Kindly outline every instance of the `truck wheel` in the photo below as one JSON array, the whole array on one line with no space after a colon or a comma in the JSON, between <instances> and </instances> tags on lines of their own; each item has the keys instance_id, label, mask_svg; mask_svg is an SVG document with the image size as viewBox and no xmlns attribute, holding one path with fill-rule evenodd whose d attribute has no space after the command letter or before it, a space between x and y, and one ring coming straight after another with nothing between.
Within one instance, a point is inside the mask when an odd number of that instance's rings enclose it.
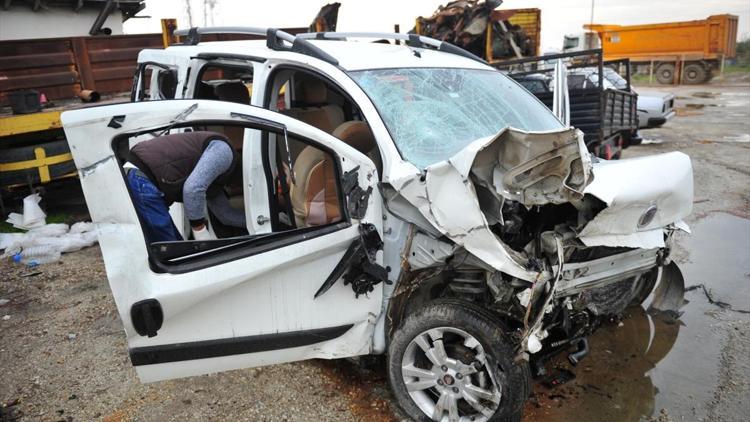
<instances>
[{"instance_id":1,"label":"truck wheel","mask_svg":"<svg viewBox=\"0 0 750 422\"><path fill-rule=\"evenodd\" d=\"M526 361L514 362L516 348L507 335L507 330L486 310L470 303L458 300L439 300L426 305L407 317L394 335L388 349L388 369L391 388L403 410L414 420L422 421L435 420L487 420L510 421L520 420L524 404L530 393L530 372Z\"/></svg>"},{"instance_id":2,"label":"truck wheel","mask_svg":"<svg viewBox=\"0 0 750 422\"><path fill-rule=\"evenodd\" d=\"M656 67L656 77L657 81L661 84L674 84L675 68L674 63L662 63Z\"/></svg>"},{"instance_id":3,"label":"truck wheel","mask_svg":"<svg viewBox=\"0 0 750 422\"><path fill-rule=\"evenodd\" d=\"M689 63L685 66L683 74L683 81L687 84L700 84L706 82L709 73L705 67L700 63Z\"/></svg>"}]
</instances>

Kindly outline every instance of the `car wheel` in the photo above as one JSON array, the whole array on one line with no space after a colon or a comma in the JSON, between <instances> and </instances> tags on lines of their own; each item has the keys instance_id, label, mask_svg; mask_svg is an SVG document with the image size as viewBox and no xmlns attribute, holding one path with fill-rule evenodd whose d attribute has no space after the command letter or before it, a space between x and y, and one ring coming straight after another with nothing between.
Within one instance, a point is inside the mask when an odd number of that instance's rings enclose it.
<instances>
[{"instance_id":1,"label":"car wheel","mask_svg":"<svg viewBox=\"0 0 750 422\"><path fill-rule=\"evenodd\" d=\"M674 81L675 69L675 65L672 63L661 63L656 69L656 77L657 81L661 84L672 84Z\"/></svg>"},{"instance_id":2,"label":"car wheel","mask_svg":"<svg viewBox=\"0 0 750 422\"><path fill-rule=\"evenodd\" d=\"M708 78L708 71L702 64L698 63L690 63L685 66L683 73L683 81L687 84L700 84L705 82Z\"/></svg>"},{"instance_id":3,"label":"car wheel","mask_svg":"<svg viewBox=\"0 0 750 422\"><path fill-rule=\"evenodd\" d=\"M509 421L519 420L530 391L530 372L526 361L515 362L516 348L508 336L507 331L488 311L470 303L457 300L440 300L426 305L407 317L396 331L389 346L388 357L389 384L401 407L412 419L421 421L436 420L458 421L463 420L486 421L490 420Z\"/></svg>"}]
</instances>

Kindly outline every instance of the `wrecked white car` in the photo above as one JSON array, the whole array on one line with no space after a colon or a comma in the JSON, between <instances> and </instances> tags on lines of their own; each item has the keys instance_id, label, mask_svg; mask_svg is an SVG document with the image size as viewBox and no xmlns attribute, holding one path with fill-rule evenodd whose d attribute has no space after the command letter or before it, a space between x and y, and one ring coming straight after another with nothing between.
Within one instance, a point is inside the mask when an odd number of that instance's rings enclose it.
<instances>
[{"instance_id":1,"label":"wrecked white car","mask_svg":"<svg viewBox=\"0 0 750 422\"><path fill-rule=\"evenodd\" d=\"M574 364L587 353L586 337L600 322L645 299L657 285L652 306L675 310L681 305L682 278L670 258L670 244L692 207L692 167L687 155L676 153L612 162L591 158L577 129L564 127L543 104L513 81L457 47L421 36L390 34L306 34L294 36L273 29L205 28L188 31L185 44L140 53L132 103L63 112L62 119L93 221L97 228L111 290L126 331L131 361L143 382L314 358L330 359L385 353L391 387L402 408L416 420L486 420L518 417L528 396L532 374L539 374L548 356L566 351ZM219 131L241 145L242 184L224 189L231 206L245 211L246 227L234 231L212 217L208 222L216 240L193 241L180 203L171 206L172 219L186 240L148 243L125 181L124 164L133 145L163 134L198 130ZM202 35L220 32L262 34L266 41L199 42ZM353 37L402 40L402 45L353 41Z\"/></svg>"}]
</instances>

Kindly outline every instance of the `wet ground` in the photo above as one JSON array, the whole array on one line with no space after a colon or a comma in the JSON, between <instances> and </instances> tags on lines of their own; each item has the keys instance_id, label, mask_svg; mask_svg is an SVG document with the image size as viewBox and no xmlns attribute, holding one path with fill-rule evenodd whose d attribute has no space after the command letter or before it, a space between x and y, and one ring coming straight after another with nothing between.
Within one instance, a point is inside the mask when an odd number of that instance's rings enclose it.
<instances>
[{"instance_id":1,"label":"wet ground","mask_svg":"<svg viewBox=\"0 0 750 422\"><path fill-rule=\"evenodd\" d=\"M576 378L552 390L537 382L525 412L526 420L553 421L683 421L747 421L750 414L750 313L750 275L750 86L710 86L648 89L673 91L677 96L677 116L664 127L642 132L648 143L625 150L625 158L678 150L692 156L695 176L694 214L687 220L694 233L681 237L675 256L689 286L697 286L686 294L688 301L679 320L648 315L642 308L629 310L623 320L603 327L590 340L591 354L574 369L562 357L549 367L571 370ZM382 365L365 370L351 360L301 362L144 385L139 383L128 359L124 336L107 283L98 247L67 255L61 264L40 269L37 274L5 261L0 262L0 299L10 299L0 309L0 420L138 420L295 420L378 421L403 419L388 390Z\"/></svg>"},{"instance_id":2,"label":"wet ground","mask_svg":"<svg viewBox=\"0 0 750 422\"><path fill-rule=\"evenodd\" d=\"M690 253L681 265L689 291L685 296L688 301L679 320L659 315L651 316L641 307L629 310L622 321L603 327L590 338L591 354L575 370L576 380L553 390L537 385L535 399L527 408L527 417L551 421L584 420L636 421L642 418L668 416L670 420L745 420L750 412L750 345L747 340L750 333L750 221L726 213L714 213L693 224L693 234L683 239L681 244ZM568 363L558 363L558 368L572 369Z\"/></svg>"}]
</instances>

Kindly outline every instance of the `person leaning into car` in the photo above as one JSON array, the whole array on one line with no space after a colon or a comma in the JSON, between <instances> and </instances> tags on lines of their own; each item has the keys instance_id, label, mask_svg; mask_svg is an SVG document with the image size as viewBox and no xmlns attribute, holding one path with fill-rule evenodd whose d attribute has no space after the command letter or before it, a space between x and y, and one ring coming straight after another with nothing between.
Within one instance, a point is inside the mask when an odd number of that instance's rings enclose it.
<instances>
[{"instance_id":1,"label":"person leaning into car","mask_svg":"<svg viewBox=\"0 0 750 422\"><path fill-rule=\"evenodd\" d=\"M182 202L195 240L207 240L213 238L206 227L206 212L207 207L221 223L229 226L244 227L246 223L244 213L231 207L222 187L242 178L240 157L226 136L216 132L196 131L161 136L136 144L130 151L127 162L124 166L135 207L143 222L148 242L183 240L169 214L168 207L175 202Z\"/></svg>"}]
</instances>

